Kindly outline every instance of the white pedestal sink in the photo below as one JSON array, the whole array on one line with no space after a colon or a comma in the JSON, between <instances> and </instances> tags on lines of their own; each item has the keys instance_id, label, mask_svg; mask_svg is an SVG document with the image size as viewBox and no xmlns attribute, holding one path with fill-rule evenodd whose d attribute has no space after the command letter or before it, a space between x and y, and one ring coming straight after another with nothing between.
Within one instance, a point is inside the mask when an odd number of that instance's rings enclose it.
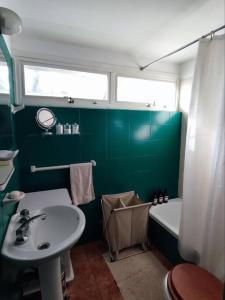
<instances>
[{"instance_id":1,"label":"white pedestal sink","mask_svg":"<svg viewBox=\"0 0 225 300\"><path fill-rule=\"evenodd\" d=\"M2 255L16 262L21 262L30 266L34 266L38 267L41 287L42 299L47 300L53 299L56 300L62 300L63 298L61 286L61 276L60 255L71 248L78 240L83 232L85 225L85 217L81 210L74 206L65 206L59 205L43 208L44 209L30 211L30 217L40 214L44 214L47 216L44 220L40 218L34 220L29 226L28 240L23 244L19 245L15 244L16 236L16 230L20 224L19 221L20 217L19 213L16 214L11 218L3 245L2 250Z\"/></svg>"}]
</instances>

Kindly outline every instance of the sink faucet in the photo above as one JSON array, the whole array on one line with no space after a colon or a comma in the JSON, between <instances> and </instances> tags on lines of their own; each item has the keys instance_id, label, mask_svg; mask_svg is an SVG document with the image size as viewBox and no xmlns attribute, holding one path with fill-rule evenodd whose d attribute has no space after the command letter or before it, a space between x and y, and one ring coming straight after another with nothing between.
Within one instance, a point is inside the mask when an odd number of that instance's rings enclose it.
<instances>
[{"instance_id":1,"label":"sink faucet","mask_svg":"<svg viewBox=\"0 0 225 300\"><path fill-rule=\"evenodd\" d=\"M16 233L16 242L17 244L21 244L27 241L28 237L25 234L28 229L29 224L34 220L38 218L42 218L42 220L46 219L46 214L39 214L37 215L36 215L27 219L17 228Z\"/></svg>"}]
</instances>

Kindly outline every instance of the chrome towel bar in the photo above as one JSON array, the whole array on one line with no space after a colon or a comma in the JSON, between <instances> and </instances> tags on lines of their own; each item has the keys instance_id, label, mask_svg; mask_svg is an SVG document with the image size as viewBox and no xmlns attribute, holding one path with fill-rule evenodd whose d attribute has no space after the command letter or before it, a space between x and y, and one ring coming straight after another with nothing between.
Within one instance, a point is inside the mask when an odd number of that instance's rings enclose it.
<instances>
[{"instance_id":1,"label":"chrome towel bar","mask_svg":"<svg viewBox=\"0 0 225 300\"><path fill-rule=\"evenodd\" d=\"M36 167L35 165L31 165L33 166L30 166L30 169L32 173L43 171L55 170L64 169L70 168L70 165L63 165L57 166L41 167ZM94 160L89 161L91 162L93 166L96 166L96 161Z\"/></svg>"}]
</instances>

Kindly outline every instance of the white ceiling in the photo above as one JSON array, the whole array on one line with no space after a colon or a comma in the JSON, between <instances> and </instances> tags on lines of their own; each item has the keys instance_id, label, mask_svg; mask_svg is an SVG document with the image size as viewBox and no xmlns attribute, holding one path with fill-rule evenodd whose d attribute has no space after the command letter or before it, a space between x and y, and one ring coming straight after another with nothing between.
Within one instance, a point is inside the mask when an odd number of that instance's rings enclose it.
<instances>
[{"instance_id":1,"label":"white ceiling","mask_svg":"<svg viewBox=\"0 0 225 300\"><path fill-rule=\"evenodd\" d=\"M0 0L0 5L12 9L18 13L22 19L24 28L22 35L42 37L50 40L103 49L107 49L128 54L132 56L141 63L146 63L150 60L161 56L175 49L209 31L224 24L224 0L108 0L18 0ZM177 55L175 55L168 60L175 62L182 62L192 57L195 53L195 46Z\"/></svg>"}]
</instances>

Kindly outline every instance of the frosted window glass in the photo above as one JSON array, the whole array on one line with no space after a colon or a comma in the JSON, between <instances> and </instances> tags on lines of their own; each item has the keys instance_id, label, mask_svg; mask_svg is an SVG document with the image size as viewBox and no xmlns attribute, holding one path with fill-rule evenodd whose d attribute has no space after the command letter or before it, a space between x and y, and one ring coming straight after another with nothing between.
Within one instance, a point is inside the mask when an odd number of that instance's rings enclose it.
<instances>
[{"instance_id":1,"label":"frosted window glass","mask_svg":"<svg viewBox=\"0 0 225 300\"><path fill-rule=\"evenodd\" d=\"M45 67L25 65L24 67L25 87L25 95L35 96L58 97L62 97L67 96L79 99L102 100L108 100L108 76L105 74L91 73L78 71L59 69Z\"/></svg>"},{"instance_id":2,"label":"frosted window glass","mask_svg":"<svg viewBox=\"0 0 225 300\"><path fill-rule=\"evenodd\" d=\"M176 104L176 86L174 82L160 81L143 79L123 77L117 77L117 101L126 102L144 103L155 104L156 106L169 107L174 107Z\"/></svg>"},{"instance_id":3,"label":"frosted window glass","mask_svg":"<svg viewBox=\"0 0 225 300\"><path fill-rule=\"evenodd\" d=\"M0 93L3 94L9 94L9 87L8 68L6 63L1 61L0 62Z\"/></svg>"}]
</instances>

